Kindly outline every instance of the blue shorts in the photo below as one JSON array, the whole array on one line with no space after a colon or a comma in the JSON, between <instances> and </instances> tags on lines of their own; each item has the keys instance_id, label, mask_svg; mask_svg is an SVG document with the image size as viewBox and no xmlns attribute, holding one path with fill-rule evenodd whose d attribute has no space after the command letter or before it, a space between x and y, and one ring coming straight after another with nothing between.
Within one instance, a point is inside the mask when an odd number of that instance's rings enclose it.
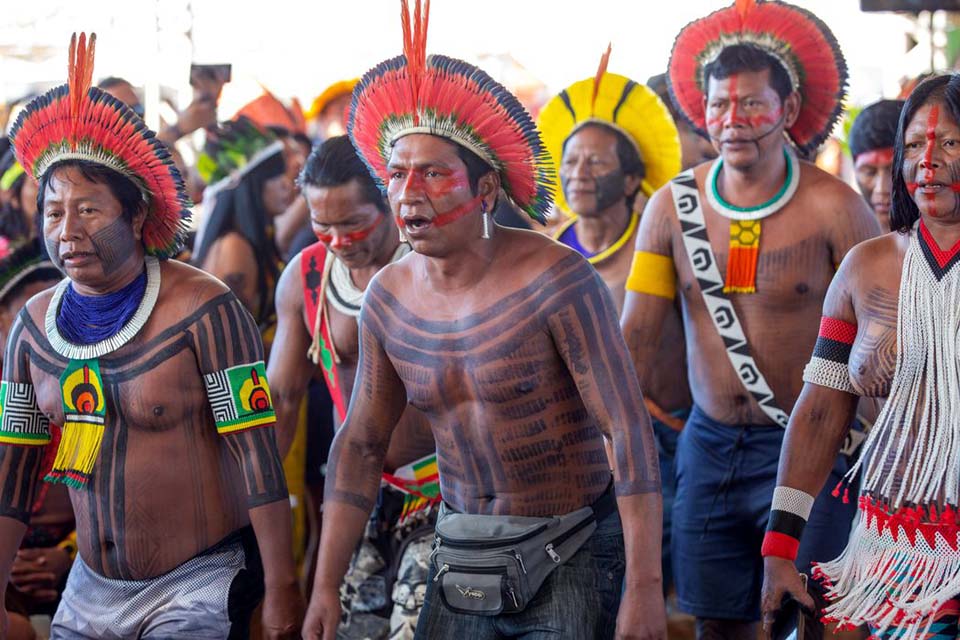
<instances>
[{"instance_id":1,"label":"blue shorts","mask_svg":"<svg viewBox=\"0 0 960 640\"><path fill-rule=\"evenodd\" d=\"M670 547L672 515L672 508L676 485L674 470L674 459L676 454L677 442L680 433L658 420L651 417L655 440L657 447L661 479L661 488L663 508L662 561L662 572L664 593L668 592L672 585L672 577ZM671 412L672 416L683 419L689 417L690 409L683 409Z\"/></svg>"},{"instance_id":2,"label":"blue shorts","mask_svg":"<svg viewBox=\"0 0 960 640\"><path fill-rule=\"evenodd\" d=\"M763 568L760 550L767 523L784 433L782 428L769 425L727 425L715 421L695 406L679 439L675 463L677 486L672 513L672 555L674 576L680 609L699 618L743 620L758 620ZM837 459L830 477L816 500L804 533L797 561L800 570L809 572L811 562L832 560L840 555L847 543L856 509L856 500L847 504L829 495L849 467L848 457L840 455ZM850 487L850 495L857 495L854 487Z\"/></svg>"}]
</instances>

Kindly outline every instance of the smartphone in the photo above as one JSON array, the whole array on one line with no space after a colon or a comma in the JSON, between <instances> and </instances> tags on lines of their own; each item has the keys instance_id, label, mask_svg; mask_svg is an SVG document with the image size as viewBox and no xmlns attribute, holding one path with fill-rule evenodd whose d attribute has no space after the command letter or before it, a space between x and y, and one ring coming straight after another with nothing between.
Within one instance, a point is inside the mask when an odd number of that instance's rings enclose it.
<instances>
[{"instance_id":1,"label":"smartphone","mask_svg":"<svg viewBox=\"0 0 960 640\"><path fill-rule=\"evenodd\" d=\"M193 87L197 78L205 78L217 80L221 83L227 83L231 81L232 69L232 64L199 64L193 63L190 69L190 83Z\"/></svg>"}]
</instances>

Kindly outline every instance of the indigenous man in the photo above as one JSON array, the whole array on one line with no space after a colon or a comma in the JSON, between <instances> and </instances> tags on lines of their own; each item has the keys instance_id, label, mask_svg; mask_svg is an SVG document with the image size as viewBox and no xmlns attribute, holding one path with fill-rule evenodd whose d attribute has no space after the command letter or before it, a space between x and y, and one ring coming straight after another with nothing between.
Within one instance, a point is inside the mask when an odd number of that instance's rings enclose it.
<instances>
[{"instance_id":1,"label":"indigenous man","mask_svg":"<svg viewBox=\"0 0 960 640\"><path fill-rule=\"evenodd\" d=\"M697 617L699 636L753 638L759 613L760 544L772 493L783 430L801 384L804 355L817 339L812 327L836 266L851 246L878 233L877 223L860 197L842 183L796 157L783 132L802 150L814 149L829 133L839 112L846 70L832 35L814 15L786 4L743 2L690 24L676 39L669 68L672 95L693 126L709 134L721 158L685 172L653 196L643 217L623 320L624 331L643 382L659 373L653 364L660 326L678 290L682 297L694 408L677 451L672 551L679 606ZM843 545L853 508L827 498L816 506L818 529L802 551L797 565L808 569L810 560L828 558ZM846 470L846 458L840 457L835 472Z\"/></svg>"},{"instance_id":2,"label":"indigenous man","mask_svg":"<svg viewBox=\"0 0 960 640\"><path fill-rule=\"evenodd\" d=\"M854 162L856 180L861 193L873 210L883 231L890 231L890 217L892 182L892 168L894 145L900 113L904 103L899 100L882 100L868 106L858 114L854 121L849 134L849 149Z\"/></svg>"},{"instance_id":3,"label":"indigenous man","mask_svg":"<svg viewBox=\"0 0 960 640\"><path fill-rule=\"evenodd\" d=\"M501 187L528 214L540 219L550 205L550 161L531 120L517 99L478 68L458 60L425 53L427 17L418 1L402 56L383 62L365 75L355 92L350 122L351 139L374 174L386 184L391 209L416 252L378 272L367 288L361 318L358 375L346 420L331 449L318 568L304 637L332 640L339 617L339 585L374 500L391 434L409 403L426 414L435 436L443 497L426 599L417 630L417 638L523 638L548 626L571 638L611 638L616 625L621 636L664 637L659 559L660 505L656 455L648 420L608 291L583 257L535 232L500 228L488 220ZM604 435L613 442L613 482L604 449ZM625 559L627 587L620 605Z\"/></svg>"},{"instance_id":4,"label":"indigenous man","mask_svg":"<svg viewBox=\"0 0 960 640\"><path fill-rule=\"evenodd\" d=\"M680 171L681 150L676 126L667 108L652 90L623 76L605 72L610 51L608 47L595 77L575 83L550 100L541 111L537 122L559 173L561 189L556 194L555 205L570 218L554 234L555 239L579 252L591 263L606 283L621 313L640 216L634 201L638 198L645 200ZM656 355L658 372L645 390L646 406L652 415L662 478L664 524L663 575L668 576L669 513L673 494L672 461L676 438L691 405L686 373L682 328L677 307L671 310L661 347Z\"/></svg>"},{"instance_id":5,"label":"indigenous man","mask_svg":"<svg viewBox=\"0 0 960 640\"><path fill-rule=\"evenodd\" d=\"M277 337L268 372L277 409L280 451L284 454L292 438L298 411L313 373L320 371L334 402L337 426L344 420L357 369L360 306L366 286L379 270L410 252L409 245L400 241L391 219L388 204L347 136L332 137L311 152L300 178L300 186L310 209L312 225L319 242L302 251L287 267L279 281L277 299L279 318ZM347 638L412 638L426 587L429 550L433 540L432 507L439 502L434 441L422 413L409 406L391 439L384 463L386 471L377 507L342 589L346 619L340 635ZM319 459L311 464L311 471L325 462ZM393 615L388 606L393 597ZM321 440L321 433L309 436Z\"/></svg>"},{"instance_id":6,"label":"indigenous man","mask_svg":"<svg viewBox=\"0 0 960 640\"><path fill-rule=\"evenodd\" d=\"M41 96L24 110L11 134L20 162L40 183L40 207L48 253L67 277L56 287L32 298L11 329L0 391L0 576L6 581L29 515L45 445L51 438L49 423L63 425L61 442L47 480L68 485L77 522L79 551L53 622L53 637L98 638L242 637L265 582L264 626L271 637L291 637L297 630L299 597L289 545L290 511L272 429L274 418L255 322L231 293L212 277L168 258L177 251L189 203L166 149L127 106L89 85L93 64L93 41L82 36L71 44L70 82Z\"/></svg>"}]
</instances>

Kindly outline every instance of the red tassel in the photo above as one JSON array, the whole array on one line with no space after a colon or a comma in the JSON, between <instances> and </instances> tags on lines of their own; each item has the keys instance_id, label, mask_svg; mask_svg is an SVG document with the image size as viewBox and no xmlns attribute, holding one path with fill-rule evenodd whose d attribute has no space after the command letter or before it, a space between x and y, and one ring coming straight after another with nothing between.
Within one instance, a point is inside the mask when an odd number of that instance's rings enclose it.
<instances>
[{"instance_id":1,"label":"red tassel","mask_svg":"<svg viewBox=\"0 0 960 640\"><path fill-rule=\"evenodd\" d=\"M843 495L843 499L842 500L844 504L849 504L849 487L845 487Z\"/></svg>"},{"instance_id":2,"label":"red tassel","mask_svg":"<svg viewBox=\"0 0 960 640\"><path fill-rule=\"evenodd\" d=\"M839 481L841 482L838 482L834 489L832 490L831 495L835 498L841 497L840 496L840 489L843 484L843 480Z\"/></svg>"}]
</instances>

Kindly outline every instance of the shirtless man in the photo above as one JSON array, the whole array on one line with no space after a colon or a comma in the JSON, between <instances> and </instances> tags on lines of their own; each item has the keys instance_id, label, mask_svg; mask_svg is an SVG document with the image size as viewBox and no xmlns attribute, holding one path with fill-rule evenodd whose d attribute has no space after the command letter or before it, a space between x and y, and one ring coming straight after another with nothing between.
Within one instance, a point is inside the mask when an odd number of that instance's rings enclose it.
<instances>
[{"instance_id":1,"label":"shirtless man","mask_svg":"<svg viewBox=\"0 0 960 640\"><path fill-rule=\"evenodd\" d=\"M551 544L526 558L531 569L546 561L552 570L535 594L518 601L514 582L477 589L478 582L457 583L448 563L435 564L417 631L417 638L519 638L546 624L572 638L619 637L664 637L664 618L659 565L660 502L655 450L647 416L607 290L584 258L535 232L499 228L488 220L501 186L528 213L541 219L549 204L550 172L534 126L515 98L481 71L462 61L424 54L426 16L415 24L402 56L371 69L356 89L350 136L375 175L386 183L392 213L401 221L415 253L377 273L368 288L361 317L359 372L347 418L331 450L319 563L303 637L332 640L339 613L338 589L349 555L375 499L381 467L392 431L409 403L427 415L436 441L442 491L447 508L440 511L438 533L447 517L470 514L464 534L487 545L498 543L475 529L502 516L548 517L567 514L583 523L581 508L594 504L597 523L589 537L561 554ZM617 512L610 493L611 476L604 449L604 435L613 442ZM485 616L458 613L449 605L476 608L501 601ZM447 110L451 104L474 104L477 113L461 110L455 127ZM479 146L472 137L479 130L498 134ZM491 157L528 158L495 168ZM618 616L623 576L618 558L625 559L626 585ZM478 129L478 123L495 117L492 127ZM419 96L420 103L407 103L402 96ZM395 112L381 108L386 95ZM429 81L434 91L416 90Z\"/></svg>"},{"instance_id":2,"label":"shirtless man","mask_svg":"<svg viewBox=\"0 0 960 640\"><path fill-rule=\"evenodd\" d=\"M856 181L861 193L873 210L883 231L889 231L892 188L892 173L893 151L897 128L903 101L897 100L881 100L866 107L857 116L852 125L849 136L849 147L854 164Z\"/></svg>"},{"instance_id":3,"label":"shirtless man","mask_svg":"<svg viewBox=\"0 0 960 640\"><path fill-rule=\"evenodd\" d=\"M680 608L696 616L699 637L754 638L759 614L760 541L770 502L786 417L799 393L806 355L816 338L815 326L822 300L837 265L853 245L879 233L874 217L855 192L812 165L798 161L783 138L785 130L799 148L815 147L831 128L835 116L805 109L800 93L823 91L808 83L832 82L826 70L802 73L786 68L756 44L737 43L740 33L723 33L728 8L692 24L677 38L670 69L673 92L689 120L709 134L720 154L719 160L684 173L652 197L643 218L637 244L637 273L643 275L628 294L622 324L642 383L657 375L652 358L658 346L659 329L677 291L681 295L694 408L677 451L677 490L673 513L673 564ZM817 503L816 532L808 538L797 565L809 569L809 561L830 558L842 545L853 508L828 499ZM702 71L703 84L683 74L684 60L695 59L707 34L730 42ZM808 14L787 5L762 4L752 10L775 7L784 20L802 21L811 31L822 30L823 40L814 53L829 47L829 32ZM728 332L738 318L755 363L745 360L737 339L725 338L736 350L729 355L717 327ZM731 241L731 218L745 212L752 239L738 232ZM833 69L833 86L842 86L840 60ZM759 29L756 17L747 14L748 29ZM834 473L846 471L846 458L840 457ZM791 80L802 76L808 84L798 86ZM762 239L756 251L762 215Z\"/></svg>"},{"instance_id":4,"label":"shirtless man","mask_svg":"<svg viewBox=\"0 0 960 640\"><path fill-rule=\"evenodd\" d=\"M619 314L622 310L642 206L651 194L678 173L681 167L681 148L676 125L665 104L650 89L623 76L607 73L604 67L595 77L572 84L544 106L538 117L538 125L556 162L561 189L556 198L572 217L552 235L558 241L580 252L594 267L612 294ZM687 382L684 344L678 304L664 323L662 344L655 356L657 375L648 380L649 386L644 389L645 403L651 414L661 474L663 505L662 566L665 590L669 588L669 532L674 483L672 470L676 441L692 403Z\"/></svg>"},{"instance_id":5,"label":"shirtless man","mask_svg":"<svg viewBox=\"0 0 960 640\"><path fill-rule=\"evenodd\" d=\"M312 152L298 181L310 209L311 220L318 242L294 257L279 280L277 302L279 318L277 336L268 371L278 416L279 448L284 456L292 440L301 403L312 375L320 374L328 386L335 408L335 425L342 424L357 372L360 302L370 280L379 270L410 252L409 244L400 242L385 199L346 135L330 138ZM427 557L433 539L432 508L439 500L433 439L423 415L410 405L391 438L384 463L389 478L408 478L417 494L430 493L433 500L423 501L404 487L384 482L377 509L342 589L347 616L340 637L379 637L389 629L390 639L412 638L426 586ZM374 613L389 613L391 596L394 604L390 622ZM396 561L400 569L394 579L389 575ZM322 305L319 330L316 317Z\"/></svg>"},{"instance_id":6,"label":"shirtless man","mask_svg":"<svg viewBox=\"0 0 960 640\"><path fill-rule=\"evenodd\" d=\"M189 200L165 149L126 106L87 86L94 57L82 38L71 50L71 84L46 93L25 109L11 135L21 163L37 174L47 251L68 279L31 299L10 331L3 374L0 440L0 576L5 587L37 487L39 467L52 424L63 425L63 436L47 481L67 483L76 518L79 550L53 624L54 638L219 637L244 633L264 583L263 625L269 637L290 637L297 631L299 598L290 548L290 510L272 430L273 413L262 364L262 348L253 319L221 283L191 267L166 259L177 251ZM84 144L73 145L36 127L57 118ZM126 174L102 161L121 157ZM106 126L119 120L131 123L120 130Z\"/></svg>"}]
</instances>

